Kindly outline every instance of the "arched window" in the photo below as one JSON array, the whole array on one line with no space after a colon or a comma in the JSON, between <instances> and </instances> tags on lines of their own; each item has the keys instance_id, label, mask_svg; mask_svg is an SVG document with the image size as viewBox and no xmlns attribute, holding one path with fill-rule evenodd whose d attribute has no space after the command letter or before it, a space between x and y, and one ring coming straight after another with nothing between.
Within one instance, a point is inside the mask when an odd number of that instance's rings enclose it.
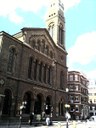
<instances>
[{"instance_id":1,"label":"arched window","mask_svg":"<svg viewBox=\"0 0 96 128\"><path fill-rule=\"evenodd\" d=\"M39 66L39 81L42 81L42 68L43 66L42 61Z\"/></svg>"},{"instance_id":2,"label":"arched window","mask_svg":"<svg viewBox=\"0 0 96 128\"><path fill-rule=\"evenodd\" d=\"M52 22L49 26L48 30L52 38L54 35L54 24Z\"/></svg>"},{"instance_id":3,"label":"arched window","mask_svg":"<svg viewBox=\"0 0 96 128\"><path fill-rule=\"evenodd\" d=\"M37 40L37 50L40 51L40 40Z\"/></svg>"},{"instance_id":4,"label":"arched window","mask_svg":"<svg viewBox=\"0 0 96 128\"><path fill-rule=\"evenodd\" d=\"M44 70L43 79L44 83L46 83L46 76L47 78L46 73L47 69L47 65L44 66Z\"/></svg>"},{"instance_id":5,"label":"arched window","mask_svg":"<svg viewBox=\"0 0 96 128\"><path fill-rule=\"evenodd\" d=\"M37 78L37 71L38 61L37 60L33 63L35 63L34 68L34 80L38 79Z\"/></svg>"},{"instance_id":6,"label":"arched window","mask_svg":"<svg viewBox=\"0 0 96 128\"><path fill-rule=\"evenodd\" d=\"M45 54L48 55L49 53L49 47L47 45L45 48Z\"/></svg>"},{"instance_id":7,"label":"arched window","mask_svg":"<svg viewBox=\"0 0 96 128\"><path fill-rule=\"evenodd\" d=\"M64 37L64 33L63 26L61 23L59 26L59 44L62 45L63 45L64 38L63 40Z\"/></svg>"},{"instance_id":8,"label":"arched window","mask_svg":"<svg viewBox=\"0 0 96 128\"><path fill-rule=\"evenodd\" d=\"M32 70L33 58L31 57L30 56L29 60L28 73L28 78L30 78L31 80L32 74Z\"/></svg>"},{"instance_id":9,"label":"arched window","mask_svg":"<svg viewBox=\"0 0 96 128\"><path fill-rule=\"evenodd\" d=\"M9 50L9 57L8 62L7 71L12 73L13 71L13 70L15 63L16 51L17 50L13 47L12 46Z\"/></svg>"},{"instance_id":10,"label":"arched window","mask_svg":"<svg viewBox=\"0 0 96 128\"><path fill-rule=\"evenodd\" d=\"M42 110L42 98L41 94L38 94L35 101L34 108L34 114L41 114Z\"/></svg>"},{"instance_id":11,"label":"arched window","mask_svg":"<svg viewBox=\"0 0 96 128\"><path fill-rule=\"evenodd\" d=\"M51 84L52 83L51 78L52 80L52 68L50 66L48 69L48 76L47 74L48 78L48 84Z\"/></svg>"},{"instance_id":12,"label":"arched window","mask_svg":"<svg viewBox=\"0 0 96 128\"><path fill-rule=\"evenodd\" d=\"M5 95L4 100L2 112L2 114L6 115L10 115L11 111L12 103L12 94L10 90L9 89L5 89L4 94Z\"/></svg>"},{"instance_id":13,"label":"arched window","mask_svg":"<svg viewBox=\"0 0 96 128\"><path fill-rule=\"evenodd\" d=\"M49 115L51 114L51 106L52 108L51 101L52 97L48 96L46 98L45 108L45 112L48 116Z\"/></svg>"},{"instance_id":14,"label":"arched window","mask_svg":"<svg viewBox=\"0 0 96 128\"><path fill-rule=\"evenodd\" d=\"M27 92L24 94L23 101L24 102L26 102L25 107L26 108L22 111L26 114L30 114L31 106L31 101L32 103L31 96L31 92Z\"/></svg>"},{"instance_id":15,"label":"arched window","mask_svg":"<svg viewBox=\"0 0 96 128\"><path fill-rule=\"evenodd\" d=\"M63 89L64 81L64 75L63 71L61 71L60 76L60 88Z\"/></svg>"},{"instance_id":16,"label":"arched window","mask_svg":"<svg viewBox=\"0 0 96 128\"><path fill-rule=\"evenodd\" d=\"M42 40L42 48L41 49L42 53L45 53L45 40Z\"/></svg>"},{"instance_id":17,"label":"arched window","mask_svg":"<svg viewBox=\"0 0 96 128\"><path fill-rule=\"evenodd\" d=\"M62 99L61 99L58 105L59 109L59 114L60 116L64 116L64 104Z\"/></svg>"}]
</instances>

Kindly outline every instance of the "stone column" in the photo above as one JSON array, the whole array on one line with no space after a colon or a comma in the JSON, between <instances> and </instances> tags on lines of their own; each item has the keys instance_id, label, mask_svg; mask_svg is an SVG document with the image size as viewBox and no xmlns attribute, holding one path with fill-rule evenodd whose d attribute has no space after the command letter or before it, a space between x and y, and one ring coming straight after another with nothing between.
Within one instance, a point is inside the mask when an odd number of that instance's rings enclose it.
<instances>
[{"instance_id":1,"label":"stone column","mask_svg":"<svg viewBox=\"0 0 96 128\"><path fill-rule=\"evenodd\" d=\"M22 99L20 97L17 102L16 115L20 115L20 107L22 104Z\"/></svg>"},{"instance_id":2,"label":"stone column","mask_svg":"<svg viewBox=\"0 0 96 128\"><path fill-rule=\"evenodd\" d=\"M43 63L42 68L42 79L41 77L43 83L44 81L44 67L45 65Z\"/></svg>"},{"instance_id":3,"label":"stone column","mask_svg":"<svg viewBox=\"0 0 96 128\"><path fill-rule=\"evenodd\" d=\"M4 99L4 95L0 94L0 118L2 114L3 105Z\"/></svg>"},{"instance_id":4,"label":"stone column","mask_svg":"<svg viewBox=\"0 0 96 128\"><path fill-rule=\"evenodd\" d=\"M36 97L34 97L33 99L32 97L31 108L30 112L33 112L34 114L34 108Z\"/></svg>"},{"instance_id":5,"label":"stone column","mask_svg":"<svg viewBox=\"0 0 96 128\"><path fill-rule=\"evenodd\" d=\"M10 112L10 116L14 116L15 112L15 98L13 98L12 101Z\"/></svg>"}]
</instances>

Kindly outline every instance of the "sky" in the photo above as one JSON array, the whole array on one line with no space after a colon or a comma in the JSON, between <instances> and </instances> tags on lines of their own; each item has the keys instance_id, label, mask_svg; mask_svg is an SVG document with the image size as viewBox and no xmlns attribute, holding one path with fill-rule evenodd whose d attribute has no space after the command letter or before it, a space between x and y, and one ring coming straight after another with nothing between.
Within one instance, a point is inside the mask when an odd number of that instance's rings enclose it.
<instances>
[{"instance_id":1,"label":"sky","mask_svg":"<svg viewBox=\"0 0 96 128\"><path fill-rule=\"evenodd\" d=\"M68 71L74 70L79 71L86 77L93 82L91 82L93 86L96 79L96 0L62 0L62 1L64 5L64 14L65 18L66 36L65 40L66 42L66 49L68 53L67 60ZM45 28L45 18L49 3L52 0L4 0L0 0L0 31L4 31L12 35L18 32L24 27L36 27Z\"/></svg>"}]
</instances>

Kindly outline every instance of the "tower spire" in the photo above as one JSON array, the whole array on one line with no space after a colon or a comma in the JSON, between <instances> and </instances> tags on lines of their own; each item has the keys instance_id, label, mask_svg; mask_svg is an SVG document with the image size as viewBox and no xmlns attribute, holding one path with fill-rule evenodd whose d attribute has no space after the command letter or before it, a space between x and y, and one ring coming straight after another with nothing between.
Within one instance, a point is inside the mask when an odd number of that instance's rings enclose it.
<instances>
[{"instance_id":1,"label":"tower spire","mask_svg":"<svg viewBox=\"0 0 96 128\"><path fill-rule=\"evenodd\" d=\"M62 2L60 1L62 0L51 0L50 6L48 10L46 21L46 25L49 32L54 41L57 46L61 46L61 47L65 48L65 29L64 31L65 26L64 11L64 6Z\"/></svg>"}]
</instances>

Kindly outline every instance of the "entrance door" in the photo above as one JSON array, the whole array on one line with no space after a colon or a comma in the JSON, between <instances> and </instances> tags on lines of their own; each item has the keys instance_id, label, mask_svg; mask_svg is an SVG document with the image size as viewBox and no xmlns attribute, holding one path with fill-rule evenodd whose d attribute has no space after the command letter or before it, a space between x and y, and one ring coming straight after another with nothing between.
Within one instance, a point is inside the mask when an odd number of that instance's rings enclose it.
<instances>
[{"instance_id":1,"label":"entrance door","mask_svg":"<svg viewBox=\"0 0 96 128\"><path fill-rule=\"evenodd\" d=\"M42 99L41 95L38 94L35 102L34 110L34 114L41 114L42 110Z\"/></svg>"},{"instance_id":2,"label":"entrance door","mask_svg":"<svg viewBox=\"0 0 96 128\"><path fill-rule=\"evenodd\" d=\"M6 89L4 93L5 97L4 98L4 102L3 107L2 114L6 115L10 115L11 110L12 98L12 94L10 90L8 89Z\"/></svg>"},{"instance_id":3,"label":"entrance door","mask_svg":"<svg viewBox=\"0 0 96 128\"><path fill-rule=\"evenodd\" d=\"M26 114L30 114L31 102L31 93L30 92L26 92L24 96L23 101L26 102L24 112Z\"/></svg>"},{"instance_id":4,"label":"entrance door","mask_svg":"<svg viewBox=\"0 0 96 128\"><path fill-rule=\"evenodd\" d=\"M47 97L46 100L45 113L49 115L51 112L51 102L50 97Z\"/></svg>"}]
</instances>

